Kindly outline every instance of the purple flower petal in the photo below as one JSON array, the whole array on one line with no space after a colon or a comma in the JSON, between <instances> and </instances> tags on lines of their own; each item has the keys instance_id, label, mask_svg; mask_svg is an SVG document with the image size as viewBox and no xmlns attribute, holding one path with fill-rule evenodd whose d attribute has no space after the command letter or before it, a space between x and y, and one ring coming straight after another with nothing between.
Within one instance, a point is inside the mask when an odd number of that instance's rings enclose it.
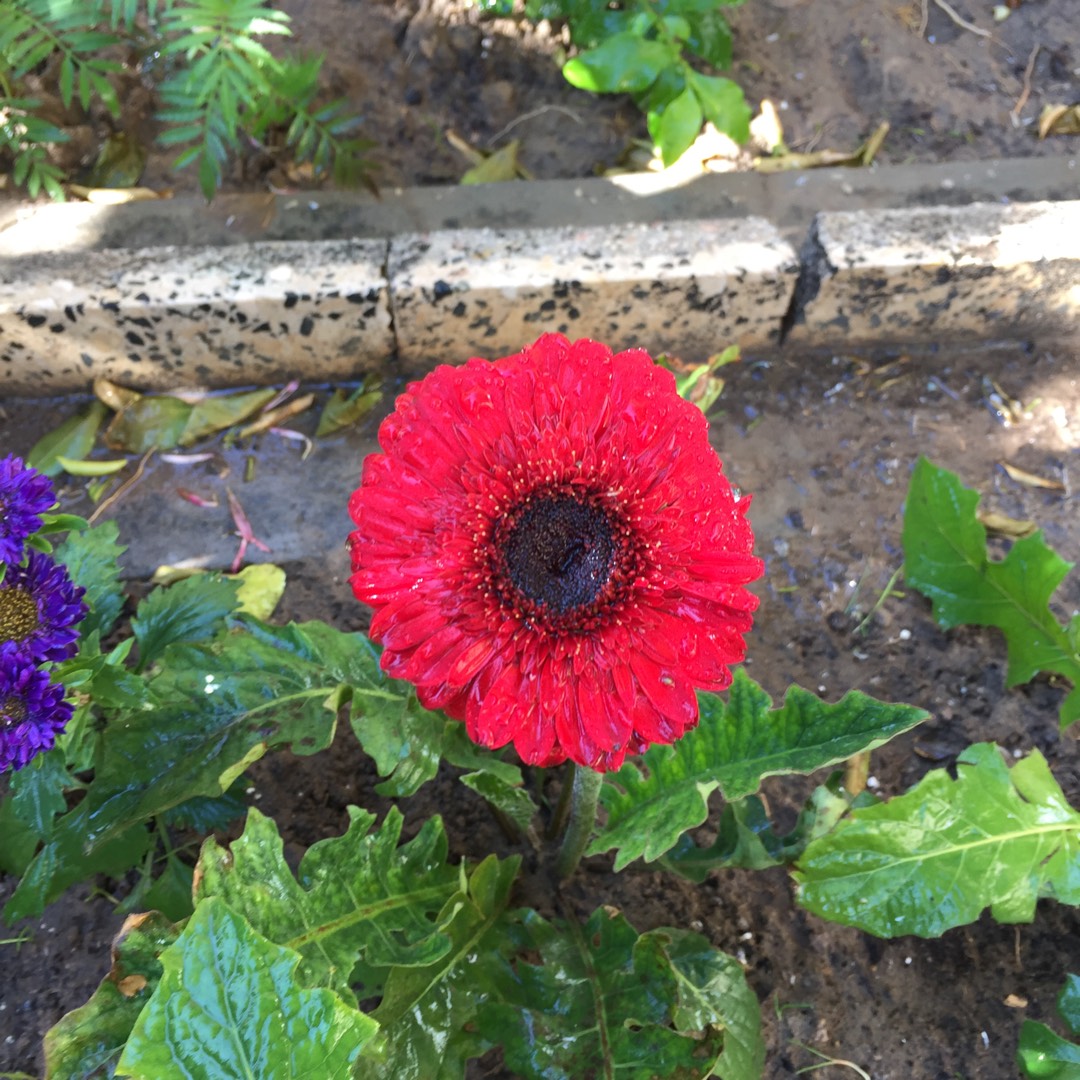
<instances>
[{"instance_id":1,"label":"purple flower petal","mask_svg":"<svg viewBox=\"0 0 1080 1080\"><path fill-rule=\"evenodd\" d=\"M52 748L59 733L63 731L73 712L73 706L64 700L64 686L50 682L49 674L37 667L10 644L0 645L0 773L10 768L17 770L28 764L36 755Z\"/></svg>"},{"instance_id":2,"label":"purple flower petal","mask_svg":"<svg viewBox=\"0 0 1080 1080\"><path fill-rule=\"evenodd\" d=\"M25 466L21 459L12 454L0 460L0 562L11 564L19 562L22 558L25 539L42 527L42 515L55 505L56 499L51 480L36 470Z\"/></svg>"},{"instance_id":3,"label":"purple flower petal","mask_svg":"<svg viewBox=\"0 0 1080 1080\"><path fill-rule=\"evenodd\" d=\"M85 590L73 584L66 567L37 551L31 551L25 565L9 565L0 586L0 647L12 643L19 653L32 662L45 660L62 661L75 654L78 635L77 625L86 614L87 608L82 600Z\"/></svg>"}]
</instances>

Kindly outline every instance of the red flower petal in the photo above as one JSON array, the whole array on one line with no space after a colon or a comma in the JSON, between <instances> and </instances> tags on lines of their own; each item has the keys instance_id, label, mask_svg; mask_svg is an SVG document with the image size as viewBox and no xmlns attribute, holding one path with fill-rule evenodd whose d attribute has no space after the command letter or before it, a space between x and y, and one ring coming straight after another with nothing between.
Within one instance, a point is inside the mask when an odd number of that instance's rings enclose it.
<instances>
[{"instance_id":1,"label":"red flower petal","mask_svg":"<svg viewBox=\"0 0 1080 1080\"><path fill-rule=\"evenodd\" d=\"M639 753L651 742L670 742L698 722L695 688L717 689L730 683L729 664L739 661L757 601L744 587L762 573L746 513L750 500L736 498L708 441L708 425L698 409L676 395L673 376L636 349L614 355L604 345L548 334L511 358L438 367L422 381L411 383L379 430L383 453L368 458L349 508L357 529L350 536L353 593L376 609L370 633L384 645L383 669L416 683L421 704L465 720L470 737L486 746L513 744L524 761L547 764L569 758L600 770L619 768L627 753Z\"/></svg>"}]
</instances>

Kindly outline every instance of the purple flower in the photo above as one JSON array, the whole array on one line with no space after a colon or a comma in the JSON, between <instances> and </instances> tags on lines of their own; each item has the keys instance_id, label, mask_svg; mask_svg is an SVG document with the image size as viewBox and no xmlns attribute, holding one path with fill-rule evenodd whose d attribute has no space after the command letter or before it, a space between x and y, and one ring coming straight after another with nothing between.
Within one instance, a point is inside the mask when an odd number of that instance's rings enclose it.
<instances>
[{"instance_id":1,"label":"purple flower","mask_svg":"<svg viewBox=\"0 0 1080 1080\"><path fill-rule=\"evenodd\" d=\"M37 755L53 748L57 734L61 733L72 716L73 706L64 700L64 686L50 682L48 673L38 668L10 644L0 645L0 773L10 768L21 769Z\"/></svg>"},{"instance_id":2,"label":"purple flower","mask_svg":"<svg viewBox=\"0 0 1080 1080\"><path fill-rule=\"evenodd\" d=\"M21 561L25 539L43 525L41 515L55 505L56 499L52 484L48 477L25 465L21 459L12 454L0 460L0 562L11 564Z\"/></svg>"},{"instance_id":3,"label":"purple flower","mask_svg":"<svg viewBox=\"0 0 1080 1080\"><path fill-rule=\"evenodd\" d=\"M38 551L31 551L25 565L8 565L0 587L0 647L12 642L18 652L33 663L44 660L60 661L75 655L78 632L76 627L88 610L82 599L85 590L73 584L66 567Z\"/></svg>"}]
</instances>

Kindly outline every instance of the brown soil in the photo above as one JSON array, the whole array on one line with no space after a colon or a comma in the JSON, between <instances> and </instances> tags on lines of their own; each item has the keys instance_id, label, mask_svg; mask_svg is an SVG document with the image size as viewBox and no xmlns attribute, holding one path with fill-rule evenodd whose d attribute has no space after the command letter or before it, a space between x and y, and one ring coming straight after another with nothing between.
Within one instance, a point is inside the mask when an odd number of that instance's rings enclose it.
<instances>
[{"instance_id":1,"label":"brown soil","mask_svg":"<svg viewBox=\"0 0 1080 1080\"><path fill-rule=\"evenodd\" d=\"M1076 154L1076 139L1064 136L1038 141L1033 124L1045 104L1080 102L1080 39L1072 0L1023 0L1003 23L993 23L989 0L956 0L952 9L993 36L983 37L953 22L936 0L921 0L927 15L925 34L919 37L920 1L842 0L751 0L731 11L736 77L754 108L766 97L777 105L791 149L855 149L883 119L892 126L878 161L891 163ZM546 23L484 18L468 0L282 0L276 5L291 15L296 49L325 53L324 82L328 98L345 97L364 118L363 134L374 141L375 182L384 187L456 182L470 164L446 139L451 131L482 151L521 139L521 163L537 178L581 177L618 165L633 140L647 137L642 116L628 99L588 95L569 86L558 71L557 58L565 50L565 31ZM129 77L123 89L125 112L120 125L151 150L143 184L190 194L198 189L193 170L171 172L175 152L156 146L152 73ZM47 79L30 89L53 103L49 118L67 125L74 138L58 152L73 171L92 162L104 137L117 125L102 115L62 110ZM310 178L273 154L253 151L233 167L224 189L235 191L310 185ZM1024 91L1025 70L1036 46L1026 101L1015 111Z\"/></svg>"},{"instance_id":2,"label":"brown soil","mask_svg":"<svg viewBox=\"0 0 1080 1080\"><path fill-rule=\"evenodd\" d=\"M955 470L1000 512L1038 520L1050 544L1073 561L1080 556L1080 535L1071 498L1017 485L996 466L1004 459L1040 475L1069 479L1080 449L1078 356L1037 348L927 357L748 358L731 372L712 429L733 480L756 496L751 518L769 570L758 590L763 600L749 644L749 671L776 697L793 681L834 700L850 688L923 706L933 715L921 728L873 753L872 774L886 797L903 791L933 767L948 767L971 741L994 740L1008 753L1043 752L1073 804L1080 804L1080 752L1075 733L1060 734L1056 717L1063 690L1044 679L1007 692L1003 641L996 633L975 629L939 631L918 594L886 600L862 635L854 632L899 563L900 512L910 470L920 451ZM766 1077L779 1080L819 1061L804 1046L857 1064L876 1080L1012 1080L1019 1027L1024 1018L1054 1020L1054 999L1067 972L1080 970L1080 912L1044 900L1031 926L998 926L988 918L928 941L907 937L885 942L801 912L785 871L718 873L698 887L637 864L616 877L606 857L591 858L562 891L570 908L585 915L600 903L618 905L639 931L667 924L699 929L717 946L741 958L763 1005L769 1052ZM20 947L2 945L0 1069L36 1071L40 1036L65 1011L83 1002L108 969L107 941L121 923L104 892L80 888L51 907L42 919L14 929L30 939ZM344 829L350 801L383 813L371 764L346 728L330 751L308 759L276 754L251 770L259 807L277 820L291 854ZM274 497L241 496L258 533L281 551L316 528L280 511L287 487L304 490L314 516L348 528L341 475L356 477L360 457L373 446L369 430L321 444L308 462L259 455ZM348 592L344 551L337 541L286 567L291 579L278 615L282 619L321 618L351 630L364 618ZM482 802L445 771L402 806L412 832L431 812L445 815L455 856L477 857L509 849ZM132 545L127 564L142 576L176 535L156 536L152 522L176 500L174 467L162 465L115 507L122 534ZM7 422L6 445L23 451L71 405L22 403ZM788 825L817 777L769 780L764 791L775 818ZM986 407L986 376L1032 407L1032 418L1004 428ZM551 913L554 883L527 867L515 900ZM207 517L205 547L197 530L179 530L190 555L202 554L230 532L225 514ZM1056 597L1062 614L1080 607L1080 576L1073 574ZM497 1053L472 1069L471 1076L505 1078ZM130 883L100 882L111 895L122 896ZM0 901L14 884L2 881Z\"/></svg>"}]
</instances>

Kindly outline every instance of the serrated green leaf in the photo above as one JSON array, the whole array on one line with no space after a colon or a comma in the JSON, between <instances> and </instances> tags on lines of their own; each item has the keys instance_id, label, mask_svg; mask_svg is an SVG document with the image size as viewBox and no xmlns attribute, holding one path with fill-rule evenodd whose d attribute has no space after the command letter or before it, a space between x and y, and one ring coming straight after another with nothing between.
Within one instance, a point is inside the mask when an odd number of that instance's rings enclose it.
<instances>
[{"instance_id":1,"label":"serrated green leaf","mask_svg":"<svg viewBox=\"0 0 1080 1080\"><path fill-rule=\"evenodd\" d=\"M168 587L157 586L139 604L131 621L132 632L139 648L139 669L143 670L162 657L167 647L180 642L194 643L210 638L224 629L224 620L237 608L240 583L217 574L199 574L181 580Z\"/></svg>"},{"instance_id":2,"label":"serrated green leaf","mask_svg":"<svg viewBox=\"0 0 1080 1080\"><path fill-rule=\"evenodd\" d=\"M115 1065L140 1012L148 1001L161 976L160 954L178 939L179 928L158 912L128 918L112 947L112 968L87 1003L67 1014L46 1033L44 1041L46 1076L69 1080L85 1080L110 1073L106 1071Z\"/></svg>"},{"instance_id":3,"label":"serrated green leaf","mask_svg":"<svg viewBox=\"0 0 1080 1080\"><path fill-rule=\"evenodd\" d=\"M713 1069L713 1074L725 1080L757 1080L763 1074L765 1049L762 1037L760 1007L757 997L747 983L743 969L737 960L717 950L700 934L668 928L653 933L669 938L666 950L676 977L677 992L672 1011L672 1020L677 1032L696 1032L719 1026L724 1030L724 1048Z\"/></svg>"},{"instance_id":4,"label":"serrated green leaf","mask_svg":"<svg viewBox=\"0 0 1080 1080\"><path fill-rule=\"evenodd\" d=\"M461 776L461 782L481 796L523 832L528 829L538 809L533 799L522 786L509 784L500 778L490 773L478 772Z\"/></svg>"},{"instance_id":5,"label":"serrated green leaf","mask_svg":"<svg viewBox=\"0 0 1080 1080\"><path fill-rule=\"evenodd\" d=\"M111 722L102 735L100 766L81 803L56 821L52 836L31 865L4 912L9 919L36 911L102 861L112 870L125 851L136 852L130 866L145 852L147 820L196 796L218 797L252 761L275 746L289 746L298 754L311 754L327 747L333 738L337 710L352 683L377 686L380 675L369 650L362 649L362 635L342 633L320 623L275 628L244 618L243 628L203 645L173 645L166 664L150 682L149 706ZM142 847L123 846L141 833Z\"/></svg>"},{"instance_id":6,"label":"serrated green leaf","mask_svg":"<svg viewBox=\"0 0 1080 1080\"><path fill-rule=\"evenodd\" d=\"M223 829L233 821L245 815L248 808L246 792L249 782L240 776L223 795L215 797L195 797L163 812L160 819L165 824L188 828L204 835Z\"/></svg>"},{"instance_id":7,"label":"serrated green leaf","mask_svg":"<svg viewBox=\"0 0 1080 1080\"><path fill-rule=\"evenodd\" d=\"M505 930L504 913L521 860L515 856L502 862L490 855L471 873L466 886L448 900L437 920L438 929L450 940L450 948L436 963L418 967L394 967L387 975L381 1002L372 1016L382 1028L384 1060L367 1065L367 1075L376 1080L444 1080L463 1075L465 1060L487 1048L470 1029L487 994L485 982L500 978L505 962L499 958L513 946Z\"/></svg>"},{"instance_id":8,"label":"serrated green leaf","mask_svg":"<svg viewBox=\"0 0 1080 1080\"><path fill-rule=\"evenodd\" d=\"M107 408L99 401L95 400L81 413L70 418L38 440L27 456L26 464L51 477L57 477L64 469L57 459L61 456L71 459L85 458L93 448L100 425L107 414Z\"/></svg>"},{"instance_id":9,"label":"serrated green leaf","mask_svg":"<svg viewBox=\"0 0 1080 1080\"><path fill-rule=\"evenodd\" d=\"M763 1059L757 1001L735 961L717 952L700 935L664 928L639 936L622 915L603 908L595 911L584 927L571 923L549 923L530 910L514 914L518 956L512 966L496 956L490 966L502 967L495 978L487 977L493 988L477 1019L478 1029L490 1042L501 1043L508 1068L527 1080L574 1080L586 1076L617 1076L633 1080L652 1080L656 1077L691 1078L717 1074L728 1080L759 1080Z\"/></svg>"},{"instance_id":10,"label":"serrated green leaf","mask_svg":"<svg viewBox=\"0 0 1080 1080\"><path fill-rule=\"evenodd\" d=\"M680 835L707 819L709 795L718 787L729 802L755 792L765 776L814 771L880 745L926 718L927 712L909 705L884 703L852 690L837 704L828 704L802 688L791 686L781 706L773 709L770 696L738 667L726 703L715 694L699 694L700 725L671 746L653 745L642 758L605 777L601 798L608 819L587 850L591 855L617 847L616 871L639 857L651 862L675 846Z\"/></svg>"},{"instance_id":11,"label":"serrated green leaf","mask_svg":"<svg viewBox=\"0 0 1080 1080\"><path fill-rule=\"evenodd\" d=\"M256 932L218 897L201 902L176 942L161 954L162 975L152 996L140 1014L119 1061L116 1074L142 1080L186 1080L201 1076L224 1080L257 1077L261 1080L317 1080L348 1076L363 1046L373 1036L377 1025L326 988L308 989L298 984L294 974L301 957L294 951L274 944Z\"/></svg>"},{"instance_id":12,"label":"serrated green leaf","mask_svg":"<svg viewBox=\"0 0 1080 1080\"><path fill-rule=\"evenodd\" d=\"M80 633L84 638L98 631L102 636L110 632L124 604L124 595L120 585L118 560L127 548L117 543L119 532L116 522L107 522L79 532L72 532L56 549L56 560L66 566L73 581L87 590L84 599L90 610L80 625Z\"/></svg>"},{"instance_id":13,"label":"serrated green leaf","mask_svg":"<svg viewBox=\"0 0 1080 1080\"><path fill-rule=\"evenodd\" d=\"M447 864L447 840L440 818L428 819L414 839L400 844L403 816L392 807L381 827L372 831L375 815L355 807L349 807L350 826L344 835L318 842L305 853L295 878L285 862L282 841L273 822L252 808L243 835L225 850L212 839L205 842L199 861L196 904L214 895L223 899L266 938L300 953L299 975L303 986L328 986L352 1004L356 1002L348 980L359 957L370 967L423 966L438 962L450 949L450 940L436 924L436 917L459 887L459 870Z\"/></svg>"},{"instance_id":14,"label":"serrated green leaf","mask_svg":"<svg viewBox=\"0 0 1080 1080\"><path fill-rule=\"evenodd\" d=\"M575 87L597 93L642 93L653 83L664 69L678 61L678 50L676 46L657 41L645 40L631 32L622 32L607 38L597 47L581 53L563 66L563 76Z\"/></svg>"},{"instance_id":15,"label":"serrated green leaf","mask_svg":"<svg viewBox=\"0 0 1080 1080\"><path fill-rule=\"evenodd\" d=\"M994 744L975 744L959 756L955 781L943 770L933 770L910 792L884 803L854 811L825 836L809 844L798 864L799 902L814 914L882 936L913 934L929 937L976 920L987 906L998 922L1030 922L1039 897L1054 897L1064 903L1080 904L1080 813L1070 807L1038 750L1009 769Z\"/></svg>"},{"instance_id":16,"label":"serrated green leaf","mask_svg":"<svg viewBox=\"0 0 1080 1080\"><path fill-rule=\"evenodd\" d=\"M14 809L12 795L6 794L0 801L0 871L17 876L22 875L32 860L40 840L36 830L19 818Z\"/></svg>"},{"instance_id":17,"label":"serrated green leaf","mask_svg":"<svg viewBox=\"0 0 1080 1080\"><path fill-rule=\"evenodd\" d=\"M956 475L920 457L913 473L905 507L903 534L905 581L931 600L935 619L946 629L963 623L995 627L1005 634L1008 652L1007 685L1011 687L1028 681L1041 671L1055 672L1069 679L1074 688L1061 705L1062 728L1080 719L1080 658L1068 634L1049 609L1049 600L1072 566L1044 544L1041 531L1015 542L1003 561L990 561L986 547L986 531L975 515L980 498L977 492L963 487Z\"/></svg>"}]
</instances>

